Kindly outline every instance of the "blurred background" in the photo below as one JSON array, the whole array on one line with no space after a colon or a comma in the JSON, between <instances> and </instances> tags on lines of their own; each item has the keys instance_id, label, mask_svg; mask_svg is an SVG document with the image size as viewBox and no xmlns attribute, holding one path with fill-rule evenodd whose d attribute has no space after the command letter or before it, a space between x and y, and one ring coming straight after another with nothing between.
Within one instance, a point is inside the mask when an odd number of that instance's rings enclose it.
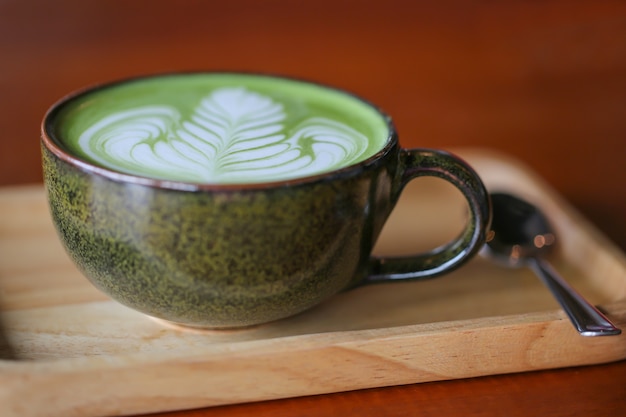
<instances>
[{"instance_id":1,"label":"blurred background","mask_svg":"<svg viewBox=\"0 0 626 417\"><path fill-rule=\"evenodd\" d=\"M377 104L394 117L403 147L485 147L503 151L524 161L613 240L626 250L626 52L626 1L445 1L257 0L122 0L98 1L0 0L0 186L40 183L39 126L44 113L51 104L69 92L87 85L142 74L181 70L241 70L267 72L306 78L350 90Z\"/></svg>"}]
</instances>

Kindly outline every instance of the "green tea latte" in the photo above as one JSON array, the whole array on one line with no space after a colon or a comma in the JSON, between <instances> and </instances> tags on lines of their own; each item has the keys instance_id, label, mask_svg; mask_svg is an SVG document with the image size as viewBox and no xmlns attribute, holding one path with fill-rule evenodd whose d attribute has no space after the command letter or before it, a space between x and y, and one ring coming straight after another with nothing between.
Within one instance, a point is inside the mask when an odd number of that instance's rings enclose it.
<instances>
[{"instance_id":1,"label":"green tea latte","mask_svg":"<svg viewBox=\"0 0 626 417\"><path fill-rule=\"evenodd\" d=\"M236 184L268 182L305 177L331 171L355 164L368 158L384 147L390 134L387 118L368 104L348 94L314 84L268 76L224 73L191 73L141 78L103 87L78 96L66 104L58 113L54 135L58 142L76 156L97 165L120 172L159 179L211 184Z\"/></svg>"}]
</instances>

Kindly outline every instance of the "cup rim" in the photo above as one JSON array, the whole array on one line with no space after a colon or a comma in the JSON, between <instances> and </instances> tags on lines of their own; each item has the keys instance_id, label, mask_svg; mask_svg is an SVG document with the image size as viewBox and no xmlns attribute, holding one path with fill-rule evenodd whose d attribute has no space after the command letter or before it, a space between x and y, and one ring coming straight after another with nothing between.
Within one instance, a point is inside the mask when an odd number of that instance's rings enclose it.
<instances>
[{"instance_id":1,"label":"cup rim","mask_svg":"<svg viewBox=\"0 0 626 417\"><path fill-rule=\"evenodd\" d=\"M374 168L392 149L398 145L398 135L393 121L390 116L379 107L371 102L349 91L323 83L296 77L260 72L232 71L210 71L180 71L156 73L132 76L111 81L92 84L69 93L57 100L46 112L41 123L41 141L47 150L66 163L84 172L106 178L116 182L127 183L165 189L190 191L217 190L226 191L230 190L235 191L275 188L328 181L355 175L360 172ZM357 163L328 172L289 179L252 183L230 183L226 184L160 179L138 174L126 173L98 165L73 154L62 145L62 141L55 136L53 126L58 113L69 103L87 94L119 85L145 79L185 75L203 75L238 75L255 76L287 80L308 84L341 93L353 98L370 107L384 118L389 133L384 146L369 157Z\"/></svg>"}]
</instances>

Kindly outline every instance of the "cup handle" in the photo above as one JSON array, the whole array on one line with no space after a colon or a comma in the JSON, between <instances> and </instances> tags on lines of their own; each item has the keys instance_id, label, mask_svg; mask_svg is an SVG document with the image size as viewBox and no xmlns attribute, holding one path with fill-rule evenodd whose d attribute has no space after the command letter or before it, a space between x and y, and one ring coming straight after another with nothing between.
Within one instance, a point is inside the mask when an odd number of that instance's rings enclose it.
<instances>
[{"instance_id":1,"label":"cup handle","mask_svg":"<svg viewBox=\"0 0 626 417\"><path fill-rule=\"evenodd\" d=\"M401 149L400 154L400 167L398 185L393 198L397 201L404 186L413 179L424 176L432 176L444 179L461 191L469 206L470 218L461 234L455 239L442 246L431 251L412 256L389 258L383 258L371 257L369 274L361 284L405 280L412 280L433 277L457 268L478 252L484 243L491 224L491 202L487 191L479 176L468 164L458 157L444 151L425 149Z\"/></svg>"}]
</instances>

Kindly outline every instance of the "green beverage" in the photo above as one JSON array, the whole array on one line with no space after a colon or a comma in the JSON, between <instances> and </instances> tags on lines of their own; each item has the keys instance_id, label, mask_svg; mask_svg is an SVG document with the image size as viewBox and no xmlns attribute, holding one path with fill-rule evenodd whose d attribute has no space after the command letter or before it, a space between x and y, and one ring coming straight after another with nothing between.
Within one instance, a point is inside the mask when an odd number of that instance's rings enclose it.
<instances>
[{"instance_id":1,"label":"green beverage","mask_svg":"<svg viewBox=\"0 0 626 417\"><path fill-rule=\"evenodd\" d=\"M372 106L344 92L310 83L268 76L218 73L195 73L157 76L131 80L106 86L75 97L59 110L53 133L56 141L74 155L99 166L118 172L156 179L211 184L237 184L271 182L318 175L356 164L371 157L384 147L390 136L388 120Z\"/></svg>"}]
</instances>

